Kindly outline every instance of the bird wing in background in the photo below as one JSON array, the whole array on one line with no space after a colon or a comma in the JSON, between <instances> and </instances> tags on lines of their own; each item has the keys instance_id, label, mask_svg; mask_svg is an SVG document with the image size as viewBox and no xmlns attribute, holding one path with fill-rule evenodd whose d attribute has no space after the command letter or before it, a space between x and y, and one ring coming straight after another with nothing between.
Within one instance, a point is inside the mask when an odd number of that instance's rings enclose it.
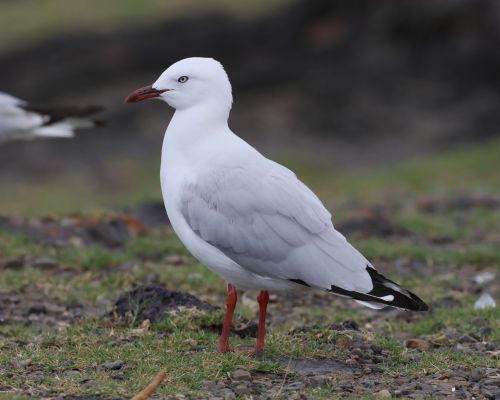
<instances>
[{"instance_id":1,"label":"bird wing in background","mask_svg":"<svg viewBox=\"0 0 500 400\"><path fill-rule=\"evenodd\" d=\"M75 129L93 127L100 123L91 118L92 115L103 110L101 106L68 106L60 107L34 106L29 104L22 100L5 93L0 92L0 142L5 142L13 140L33 139L39 137L73 137Z\"/></svg>"}]
</instances>

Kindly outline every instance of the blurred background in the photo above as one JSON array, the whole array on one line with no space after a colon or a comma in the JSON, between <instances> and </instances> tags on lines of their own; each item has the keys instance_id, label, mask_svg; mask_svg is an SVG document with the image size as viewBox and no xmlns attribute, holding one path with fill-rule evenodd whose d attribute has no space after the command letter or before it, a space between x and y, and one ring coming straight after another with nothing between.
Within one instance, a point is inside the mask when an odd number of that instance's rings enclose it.
<instances>
[{"instance_id":1,"label":"blurred background","mask_svg":"<svg viewBox=\"0 0 500 400\"><path fill-rule=\"evenodd\" d=\"M441 191L445 181L457 191L491 192L498 181L500 162L500 3L495 0L386 0L370 1L292 0L252 1L152 0L145 2L130 0L1 0L0 5L0 89L36 104L99 104L105 106L107 126L79 133L75 139L8 143L0 146L0 214L42 214L138 205L141 201L160 200L158 173L162 136L173 111L160 101L126 107L122 98L133 89L152 83L163 70L177 60L191 56L212 56L223 63L233 84L235 101L230 123L233 130L270 157L285 163L293 169L329 202L360 193L371 194L376 201L384 201L393 191L405 192L405 183L411 181L411 195ZM471 179L466 179L468 171L475 171Z\"/></svg>"}]
</instances>

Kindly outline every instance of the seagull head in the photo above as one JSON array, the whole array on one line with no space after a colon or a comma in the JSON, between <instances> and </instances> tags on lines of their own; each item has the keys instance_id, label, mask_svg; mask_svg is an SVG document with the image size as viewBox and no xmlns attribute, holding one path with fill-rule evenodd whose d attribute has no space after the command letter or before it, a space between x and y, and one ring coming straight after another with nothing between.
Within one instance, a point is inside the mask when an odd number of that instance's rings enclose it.
<instances>
[{"instance_id":1,"label":"seagull head","mask_svg":"<svg viewBox=\"0 0 500 400\"><path fill-rule=\"evenodd\" d=\"M229 112L232 102L231 86L227 75L221 63L211 58L193 57L181 60L175 63L165 70L153 84L136 90L128 95L125 99L125 103L133 103L154 98L162 100L177 110L187 109L202 104L225 108Z\"/></svg>"}]
</instances>

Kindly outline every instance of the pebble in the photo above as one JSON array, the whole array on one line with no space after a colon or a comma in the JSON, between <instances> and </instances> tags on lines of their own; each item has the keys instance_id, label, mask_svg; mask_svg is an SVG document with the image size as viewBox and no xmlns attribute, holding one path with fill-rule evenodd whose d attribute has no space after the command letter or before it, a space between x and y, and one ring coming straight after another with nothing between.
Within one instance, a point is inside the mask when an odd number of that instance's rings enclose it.
<instances>
[{"instance_id":1,"label":"pebble","mask_svg":"<svg viewBox=\"0 0 500 400\"><path fill-rule=\"evenodd\" d=\"M481 317L475 317L470 321L471 325L480 326L482 326L486 324L487 323L486 319L485 319Z\"/></svg>"},{"instance_id":2,"label":"pebble","mask_svg":"<svg viewBox=\"0 0 500 400\"><path fill-rule=\"evenodd\" d=\"M24 264L24 260L20 258L16 259L0 260L0 269L11 269L15 270L23 268Z\"/></svg>"},{"instance_id":3,"label":"pebble","mask_svg":"<svg viewBox=\"0 0 500 400\"><path fill-rule=\"evenodd\" d=\"M313 375L315 376L311 376L309 380L309 386L312 387L317 387L321 386L325 384L329 381L330 377L326 375Z\"/></svg>"},{"instance_id":4,"label":"pebble","mask_svg":"<svg viewBox=\"0 0 500 400\"><path fill-rule=\"evenodd\" d=\"M26 359L22 360L12 360L11 363L14 368L19 368L17 369L24 368L27 366L31 365L32 361L31 359Z\"/></svg>"},{"instance_id":5,"label":"pebble","mask_svg":"<svg viewBox=\"0 0 500 400\"><path fill-rule=\"evenodd\" d=\"M359 324L354 320L347 320L342 322L342 327L347 330L352 330L359 331Z\"/></svg>"},{"instance_id":6,"label":"pebble","mask_svg":"<svg viewBox=\"0 0 500 400\"><path fill-rule=\"evenodd\" d=\"M230 389L228 388L223 388L220 392L220 393L223 397L224 400L234 400L236 397L235 393Z\"/></svg>"},{"instance_id":7,"label":"pebble","mask_svg":"<svg viewBox=\"0 0 500 400\"><path fill-rule=\"evenodd\" d=\"M58 268L58 264L56 260L51 258L36 258L32 263L32 267L36 269L46 270Z\"/></svg>"},{"instance_id":8,"label":"pebble","mask_svg":"<svg viewBox=\"0 0 500 400\"><path fill-rule=\"evenodd\" d=\"M386 398L392 398L392 396L390 392L386 389L383 389L376 393L375 396L377 399Z\"/></svg>"},{"instance_id":9,"label":"pebble","mask_svg":"<svg viewBox=\"0 0 500 400\"><path fill-rule=\"evenodd\" d=\"M463 334L458 340L459 343L473 343L478 341L471 336L467 334Z\"/></svg>"},{"instance_id":10,"label":"pebble","mask_svg":"<svg viewBox=\"0 0 500 400\"><path fill-rule=\"evenodd\" d=\"M496 303L492 296L489 293L485 292L480 295L480 296L477 300L474 305L474 309L478 310L485 309L494 308L496 307Z\"/></svg>"},{"instance_id":11,"label":"pebble","mask_svg":"<svg viewBox=\"0 0 500 400\"><path fill-rule=\"evenodd\" d=\"M373 363L378 364L378 363L382 363L384 362L384 358L380 356L373 356L372 359Z\"/></svg>"},{"instance_id":12,"label":"pebble","mask_svg":"<svg viewBox=\"0 0 500 400\"><path fill-rule=\"evenodd\" d=\"M225 400L221 397L211 397L207 400Z\"/></svg>"},{"instance_id":13,"label":"pebble","mask_svg":"<svg viewBox=\"0 0 500 400\"><path fill-rule=\"evenodd\" d=\"M251 379L251 373L247 371L243 370L239 369L241 370L237 370L232 373L232 377L234 380L243 381L250 381Z\"/></svg>"},{"instance_id":14,"label":"pebble","mask_svg":"<svg viewBox=\"0 0 500 400\"><path fill-rule=\"evenodd\" d=\"M370 347L371 351L375 354L379 355L382 354L382 350L383 350L381 347L374 344L371 344Z\"/></svg>"},{"instance_id":15,"label":"pebble","mask_svg":"<svg viewBox=\"0 0 500 400\"><path fill-rule=\"evenodd\" d=\"M252 391L250 387L249 388L247 384L238 384L234 389L235 393L241 395L248 395L252 393Z\"/></svg>"},{"instance_id":16,"label":"pebble","mask_svg":"<svg viewBox=\"0 0 500 400\"><path fill-rule=\"evenodd\" d=\"M63 373L64 375L71 376L80 375L80 371L76 370L64 370Z\"/></svg>"},{"instance_id":17,"label":"pebble","mask_svg":"<svg viewBox=\"0 0 500 400\"><path fill-rule=\"evenodd\" d=\"M299 391L304 389L305 388L305 384L303 382L299 381L295 381L288 385L284 386L284 391Z\"/></svg>"},{"instance_id":18,"label":"pebble","mask_svg":"<svg viewBox=\"0 0 500 400\"><path fill-rule=\"evenodd\" d=\"M473 279L474 282L479 285L484 285L494 280L496 276L497 275L493 272L489 271L485 271L476 275Z\"/></svg>"},{"instance_id":19,"label":"pebble","mask_svg":"<svg viewBox=\"0 0 500 400\"><path fill-rule=\"evenodd\" d=\"M474 368L470 373L469 375L471 380L473 381L477 381L481 380L484 376L484 372L485 372L483 368Z\"/></svg>"},{"instance_id":20,"label":"pebble","mask_svg":"<svg viewBox=\"0 0 500 400\"><path fill-rule=\"evenodd\" d=\"M29 314L43 314L47 313L47 310L44 304L35 304L31 306L28 311Z\"/></svg>"},{"instance_id":21,"label":"pebble","mask_svg":"<svg viewBox=\"0 0 500 400\"><path fill-rule=\"evenodd\" d=\"M102 367L107 370L118 370L122 368L125 364L125 362L121 360L116 360L118 361L107 362L102 364Z\"/></svg>"},{"instance_id":22,"label":"pebble","mask_svg":"<svg viewBox=\"0 0 500 400\"><path fill-rule=\"evenodd\" d=\"M431 341L436 345L443 346L450 345L450 341L448 337L445 335L441 335L436 337Z\"/></svg>"},{"instance_id":23,"label":"pebble","mask_svg":"<svg viewBox=\"0 0 500 400\"><path fill-rule=\"evenodd\" d=\"M428 342L422 339L414 338L416 339L410 339L406 341L406 346L407 348L418 349L428 349L430 346Z\"/></svg>"},{"instance_id":24,"label":"pebble","mask_svg":"<svg viewBox=\"0 0 500 400\"><path fill-rule=\"evenodd\" d=\"M212 391L212 392L216 390L217 388L217 383L218 382L207 380L203 382L203 388L208 391Z\"/></svg>"},{"instance_id":25,"label":"pebble","mask_svg":"<svg viewBox=\"0 0 500 400\"><path fill-rule=\"evenodd\" d=\"M122 372L117 372L119 373L114 373L111 377L112 379L117 380L125 380L127 378L125 374Z\"/></svg>"},{"instance_id":26,"label":"pebble","mask_svg":"<svg viewBox=\"0 0 500 400\"><path fill-rule=\"evenodd\" d=\"M489 326L484 326L479 330L478 335L479 336L483 339L490 335L492 332L492 328Z\"/></svg>"}]
</instances>

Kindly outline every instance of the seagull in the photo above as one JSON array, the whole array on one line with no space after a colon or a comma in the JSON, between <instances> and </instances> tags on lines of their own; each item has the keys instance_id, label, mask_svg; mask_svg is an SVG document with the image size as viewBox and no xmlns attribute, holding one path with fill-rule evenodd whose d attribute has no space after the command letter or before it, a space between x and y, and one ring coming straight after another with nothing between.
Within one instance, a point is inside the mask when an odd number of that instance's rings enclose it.
<instances>
[{"instance_id":1,"label":"seagull","mask_svg":"<svg viewBox=\"0 0 500 400\"><path fill-rule=\"evenodd\" d=\"M47 137L66 138L73 137L75 129L93 127L101 123L88 117L103 110L103 107L91 105L85 106L63 106L59 107L39 106L30 105L25 101L3 92L0 92L0 143L16 140L28 140L43 137Z\"/></svg>"},{"instance_id":2,"label":"seagull","mask_svg":"<svg viewBox=\"0 0 500 400\"><path fill-rule=\"evenodd\" d=\"M153 84L134 91L125 98L125 103L134 103L149 99L159 99L174 108L175 112L166 130L162 146L160 180L166 211L176 234L196 259L228 282L227 308L217 352L230 352L228 337L237 300L236 288L259 291L259 322L256 346L253 352L262 351L264 347L266 312L270 293L299 292L306 288L322 290L337 295L350 298L368 307L379 309L387 306L416 311L425 311L429 308L419 297L380 274L367 259L346 240L333 226L331 215L316 195L287 168L267 158L233 132L227 125L233 98L230 81L221 63L211 58L192 57L178 61L165 70Z\"/></svg>"}]
</instances>

